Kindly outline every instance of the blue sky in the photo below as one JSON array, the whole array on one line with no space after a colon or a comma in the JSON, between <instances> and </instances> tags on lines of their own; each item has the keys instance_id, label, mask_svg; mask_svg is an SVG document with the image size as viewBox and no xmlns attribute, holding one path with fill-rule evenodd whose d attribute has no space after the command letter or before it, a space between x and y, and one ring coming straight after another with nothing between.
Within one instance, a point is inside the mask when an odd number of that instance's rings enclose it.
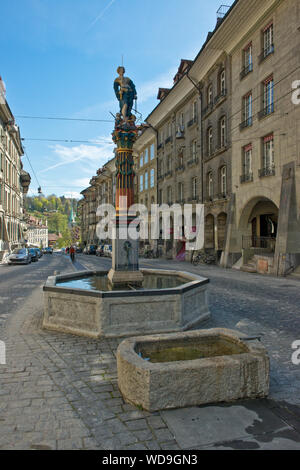
<instances>
[{"instance_id":1,"label":"blue sky","mask_svg":"<svg viewBox=\"0 0 300 470\"><path fill-rule=\"evenodd\" d=\"M135 83L138 94L138 109L145 119L156 104L158 88L171 86L181 58L193 59L200 49L209 31L214 29L216 22L216 12L222 2L217 0L13 0L9 2L1 2L1 15L2 19L0 33L1 48L0 73L6 85L8 101L24 139L48 139L86 141L97 141L93 143L44 142L25 140L24 145L38 180L45 195L54 194L78 197L98 168L113 156L111 138L113 122L90 122L26 119L16 116L36 116L112 120L110 113L118 112L118 103L113 92L113 82L117 75L116 70L123 57L126 73ZM32 179L29 195L37 194L38 184L24 155L24 168L31 173Z\"/></svg>"}]
</instances>

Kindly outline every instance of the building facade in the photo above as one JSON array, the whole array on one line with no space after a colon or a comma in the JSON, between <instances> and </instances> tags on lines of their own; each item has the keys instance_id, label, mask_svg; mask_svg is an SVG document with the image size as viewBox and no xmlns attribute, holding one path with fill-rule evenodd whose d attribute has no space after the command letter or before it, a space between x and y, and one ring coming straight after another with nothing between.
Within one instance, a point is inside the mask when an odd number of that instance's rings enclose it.
<instances>
[{"instance_id":1,"label":"building facade","mask_svg":"<svg viewBox=\"0 0 300 470\"><path fill-rule=\"evenodd\" d=\"M82 191L81 193L83 197L79 202L78 210L81 221L81 242L83 247L90 244L97 245L100 241L97 235L97 225L100 219L97 215L97 208L102 204L110 204L115 205L116 172L115 161L115 157L97 171L97 173L90 181L90 186Z\"/></svg>"},{"instance_id":2,"label":"building facade","mask_svg":"<svg viewBox=\"0 0 300 470\"><path fill-rule=\"evenodd\" d=\"M26 238L27 246L31 246L35 247L42 248L48 247L49 243L48 236L48 228L47 219L44 225L43 221L30 216L28 220L27 225Z\"/></svg>"},{"instance_id":3,"label":"building facade","mask_svg":"<svg viewBox=\"0 0 300 470\"><path fill-rule=\"evenodd\" d=\"M300 35L299 29L300 19L300 4L292 0L262 2L259 16L254 4L250 9L242 31L235 46L231 51L232 63L232 182L235 194L231 209L232 214L228 230L228 243L223 264L230 266L242 256L241 264L243 269L278 275L284 275L300 264L300 154L299 139L300 105L292 102L293 83L300 78L300 57L299 53Z\"/></svg>"},{"instance_id":4,"label":"building facade","mask_svg":"<svg viewBox=\"0 0 300 470\"><path fill-rule=\"evenodd\" d=\"M19 128L15 123L14 117L3 94L0 103L0 259L14 248L24 244L26 225L24 220L23 203L26 194L30 183L30 175L23 170L21 159L24 152L22 146Z\"/></svg>"}]
</instances>

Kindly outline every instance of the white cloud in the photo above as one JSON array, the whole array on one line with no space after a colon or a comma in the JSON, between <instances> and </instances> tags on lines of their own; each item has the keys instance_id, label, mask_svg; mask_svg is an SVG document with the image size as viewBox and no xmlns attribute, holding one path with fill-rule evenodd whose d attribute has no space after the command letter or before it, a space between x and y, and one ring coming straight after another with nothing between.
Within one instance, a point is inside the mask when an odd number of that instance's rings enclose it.
<instances>
[{"instance_id":1,"label":"white cloud","mask_svg":"<svg viewBox=\"0 0 300 470\"><path fill-rule=\"evenodd\" d=\"M56 145L51 147L54 152L55 156L59 158L58 162L40 171L40 174L54 170L62 166L69 165L76 163L78 164L84 162L84 164L89 166L91 165L99 167L105 163L111 158L113 157L113 148L111 137L100 137L99 139L95 139L95 142L101 142L94 145L83 144L75 146Z\"/></svg>"}]
</instances>

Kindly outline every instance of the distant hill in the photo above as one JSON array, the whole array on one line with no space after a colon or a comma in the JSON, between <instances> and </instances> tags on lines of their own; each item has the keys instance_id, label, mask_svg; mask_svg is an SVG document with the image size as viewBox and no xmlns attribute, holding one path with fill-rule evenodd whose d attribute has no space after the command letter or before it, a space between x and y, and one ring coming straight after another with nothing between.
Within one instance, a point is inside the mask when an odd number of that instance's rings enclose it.
<instances>
[{"instance_id":1,"label":"distant hill","mask_svg":"<svg viewBox=\"0 0 300 470\"><path fill-rule=\"evenodd\" d=\"M63 196L59 197L52 195L46 197L42 195L33 197L27 196L25 199L25 208L26 214L31 215L44 221L48 220L48 228L50 233L66 233L71 212L71 207L76 215L77 211L78 200L73 198L67 198ZM76 217L76 225L79 225L79 219Z\"/></svg>"}]
</instances>

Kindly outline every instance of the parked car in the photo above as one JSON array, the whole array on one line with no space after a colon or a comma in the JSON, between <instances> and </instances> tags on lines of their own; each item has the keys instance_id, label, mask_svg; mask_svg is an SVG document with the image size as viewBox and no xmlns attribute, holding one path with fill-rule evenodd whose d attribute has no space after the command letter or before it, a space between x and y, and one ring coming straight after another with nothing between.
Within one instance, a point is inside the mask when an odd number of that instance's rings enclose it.
<instances>
[{"instance_id":1,"label":"parked car","mask_svg":"<svg viewBox=\"0 0 300 470\"><path fill-rule=\"evenodd\" d=\"M47 247L43 249L43 253L46 254L53 254L53 248L51 247Z\"/></svg>"},{"instance_id":2,"label":"parked car","mask_svg":"<svg viewBox=\"0 0 300 470\"><path fill-rule=\"evenodd\" d=\"M96 256L104 256L104 245L99 245L96 250Z\"/></svg>"},{"instance_id":3,"label":"parked car","mask_svg":"<svg viewBox=\"0 0 300 470\"><path fill-rule=\"evenodd\" d=\"M31 257L31 261L33 262L37 262L39 258L38 253L36 248L29 248L29 253Z\"/></svg>"},{"instance_id":4,"label":"parked car","mask_svg":"<svg viewBox=\"0 0 300 470\"><path fill-rule=\"evenodd\" d=\"M38 254L38 258L41 258L43 255L42 250L41 250L38 248L36 248L37 254Z\"/></svg>"},{"instance_id":5,"label":"parked car","mask_svg":"<svg viewBox=\"0 0 300 470\"><path fill-rule=\"evenodd\" d=\"M97 249L96 245L89 245L86 248L86 250L85 254L91 255L95 255L96 253L96 247Z\"/></svg>"},{"instance_id":6,"label":"parked car","mask_svg":"<svg viewBox=\"0 0 300 470\"><path fill-rule=\"evenodd\" d=\"M104 256L108 257L112 257L112 245L105 245L103 250L104 252Z\"/></svg>"},{"instance_id":7,"label":"parked car","mask_svg":"<svg viewBox=\"0 0 300 470\"><path fill-rule=\"evenodd\" d=\"M8 265L17 264L27 264L31 263L31 256L28 249L24 248L19 248L21 249L14 249L12 253L8 256L7 261L8 261Z\"/></svg>"},{"instance_id":8,"label":"parked car","mask_svg":"<svg viewBox=\"0 0 300 470\"><path fill-rule=\"evenodd\" d=\"M78 247L76 249L76 253L82 253L83 252L82 248Z\"/></svg>"}]
</instances>

